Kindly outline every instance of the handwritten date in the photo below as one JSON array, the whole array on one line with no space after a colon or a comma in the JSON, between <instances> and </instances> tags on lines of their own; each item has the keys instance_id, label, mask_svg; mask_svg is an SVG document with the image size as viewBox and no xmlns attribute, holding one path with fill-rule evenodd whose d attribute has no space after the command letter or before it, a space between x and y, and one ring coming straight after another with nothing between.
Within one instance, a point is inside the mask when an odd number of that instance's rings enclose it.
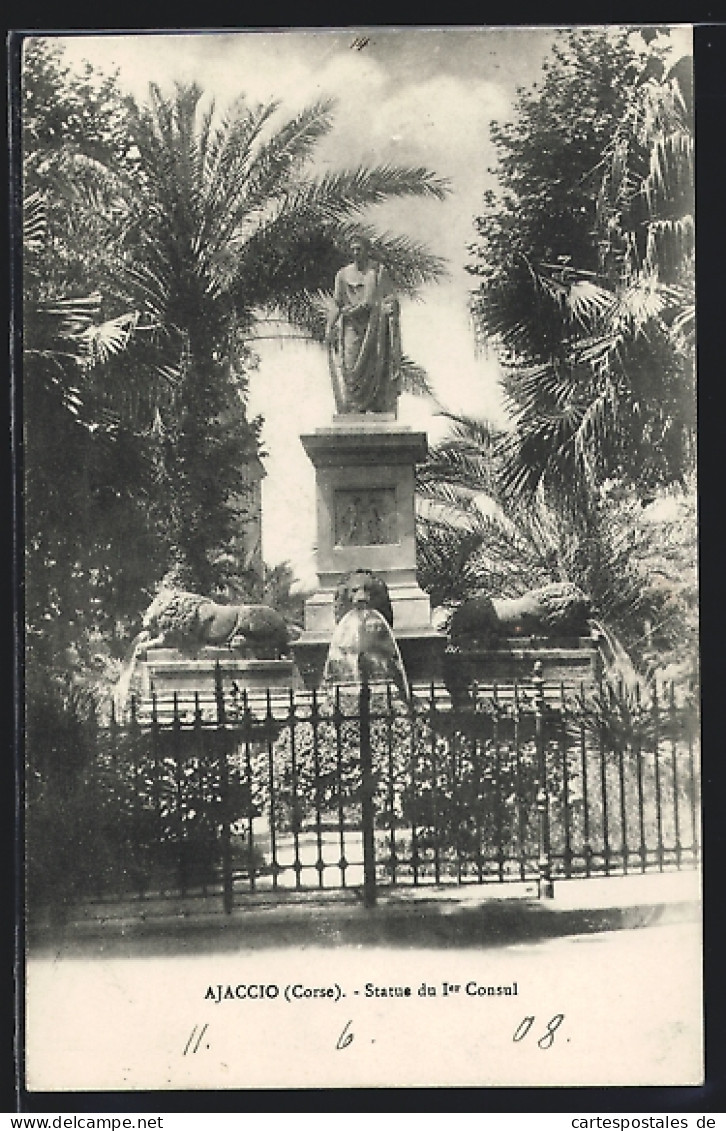
<instances>
[{"instance_id":1,"label":"handwritten date","mask_svg":"<svg viewBox=\"0 0 726 1131\"><path fill-rule=\"evenodd\" d=\"M555 1034L557 1030L564 1020L564 1014L558 1013L553 1016L547 1024L545 1033L537 1040L538 1047L543 1050L551 1048L554 1042ZM534 1015L528 1015L522 1021L514 1033L512 1040L516 1043L521 1041L527 1036L535 1021Z\"/></svg>"}]
</instances>

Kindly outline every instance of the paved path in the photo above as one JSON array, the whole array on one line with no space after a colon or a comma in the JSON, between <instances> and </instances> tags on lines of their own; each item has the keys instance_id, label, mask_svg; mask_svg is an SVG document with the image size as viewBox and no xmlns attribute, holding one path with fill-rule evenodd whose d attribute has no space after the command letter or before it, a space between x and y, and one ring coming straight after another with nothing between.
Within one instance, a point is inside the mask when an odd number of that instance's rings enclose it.
<instances>
[{"instance_id":1,"label":"paved path","mask_svg":"<svg viewBox=\"0 0 726 1131\"><path fill-rule=\"evenodd\" d=\"M363 908L359 889L238 895L232 915L223 914L220 898L150 900L92 904L75 913L62 930L37 930L29 936L29 950L32 955L85 956L182 955L284 947L329 946L458 947L493 945L700 920L700 875L694 871L556 882L554 899L538 899L535 884L479 885L381 889L376 908Z\"/></svg>"}]
</instances>

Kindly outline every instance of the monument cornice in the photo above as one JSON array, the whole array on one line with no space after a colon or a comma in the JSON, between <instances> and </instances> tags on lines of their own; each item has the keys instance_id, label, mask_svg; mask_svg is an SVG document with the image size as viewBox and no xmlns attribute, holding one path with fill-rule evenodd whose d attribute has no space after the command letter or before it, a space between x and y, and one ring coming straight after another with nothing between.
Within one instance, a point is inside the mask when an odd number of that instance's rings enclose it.
<instances>
[{"instance_id":1,"label":"monument cornice","mask_svg":"<svg viewBox=\"0 0 726 1131\"><path fill-rule=\"evenodd\" d=\"M316 467L350 465L352 456L356 465L395 464L413 464L422 462L426 457L428 448L426 432L412 430L393 421L380 421L370 422L346 416L345 421L301 435L301 441L308 456Z\"/></svg>"}]
</instances>

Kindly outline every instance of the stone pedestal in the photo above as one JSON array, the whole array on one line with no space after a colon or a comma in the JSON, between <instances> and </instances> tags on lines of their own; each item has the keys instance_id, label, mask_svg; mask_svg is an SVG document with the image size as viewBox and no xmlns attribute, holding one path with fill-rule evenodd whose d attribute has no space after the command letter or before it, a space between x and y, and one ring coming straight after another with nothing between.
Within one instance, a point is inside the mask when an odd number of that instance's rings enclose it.
<instances>
[{"instance_id":1,"label":"stone pedestal","mask_svg":"<svg viewBox=\"0 0 726 1131\"><path fill-rule=\"evenodd\" d=\"M227 697L235 684L239 692L246 691L253 699L268 690L287 691L294 686L295 675L293 661L288 659L250 659L239 655L229 648L205 647L192 659L175 649L159 647L149 649L138 660L138 690L142 710L148 708L153 693L156 697L160 715L165 717L172 708L175 695L180 713L189 714L198 698L201 709L215 713L215 678L218 664L221 673L223 690Z\"/></svg>"},{"instance_id":2,"label":"stone pedestal","mask_svg":"<svg viewBox=\"0 0 726 1131\"><path fill-rule=\"evenodd\" d=\"M516 637L499 641L497 647L486 649L448 650L444 658L443 674L445 685L456 699L475 681L480 685L530 683L535 673L535 664L539 662L542 667L541 673L545 683L556 689L561 685L570 692L578 689L581 684L590 687L596 684L602 673L602 658L596 641L589 637L550 639Z\"/></svg>"},{"instance_id":3,"label":"stone pedestal","mask_svg":"<svg viewBox=\"0 0 726 1131\"><path fill-rule=\"evenodd\" d=\"M314 686L319 680L335 622L334 601L336 587L347 574L359 569L373 571L387 583L393 610L393 629L410 679L430 679L440 672L445 639L431 627L430 597L417 585L414 494L416 466L427 454L426 434L400 425L393 415L343 415L334 417L331 425L300 437L315 470L318 590L305 604L305 634L293 645L296 662L306 684Z\"/></svg>"}]
</instances>

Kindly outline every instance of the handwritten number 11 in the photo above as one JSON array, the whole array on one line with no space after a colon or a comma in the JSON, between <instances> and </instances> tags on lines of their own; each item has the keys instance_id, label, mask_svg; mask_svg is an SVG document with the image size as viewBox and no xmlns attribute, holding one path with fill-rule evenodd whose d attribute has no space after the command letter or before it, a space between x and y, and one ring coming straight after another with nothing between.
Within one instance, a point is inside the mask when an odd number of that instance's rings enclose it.
<instances>
[{"instance_id":1,"label":"handwritten number 11","mask_svg":"<svg viewBox=\"0 0 726 1131\"><path fill-rule=\"evenodd\" d=\"M204 1036L208 1028L206 1023L202 1028L197 1037L197 1027L195 1025L184 1049L183 1055L190 1053L196 1054L198 1051ZM208 1044L205 1048L209 1048Z\"/></svg>"},{"instance_id":2,"label":"handwritten number 11","mask_svg":"<svg viewBox=\"0 0 726 1131\"><path fill-rule=\"evenodd\" d=\"M564 1020L564 1014L558 1013L551 1018L547 1025L545 1033L541 1036L537 1042L539 1048L543 1050L549 1049L553 1045L555 1033ZM526 1037L535 1021L535 1017L531 1015L524 1018L513 1035L513 1042L518 1042L522 1040Z\"/></svg>"}]
</instances>

